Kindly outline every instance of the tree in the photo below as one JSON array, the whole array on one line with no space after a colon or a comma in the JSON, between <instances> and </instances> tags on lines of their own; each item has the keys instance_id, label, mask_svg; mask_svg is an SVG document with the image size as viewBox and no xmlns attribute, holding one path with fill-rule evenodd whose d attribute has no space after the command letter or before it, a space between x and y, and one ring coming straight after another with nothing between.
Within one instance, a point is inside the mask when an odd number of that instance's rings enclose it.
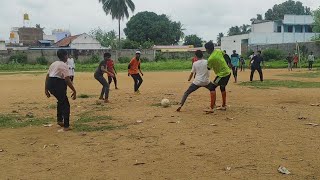
<instances>
[{"instance_id":1,"label":"tree","mask_svg":"<svg viewBox=\"0 0 320 180\"><path fill-rule=\"evenodd\" d=\"M314 11L313 15L314 19L313 30L313 32L320 32L320 6L318 9Z\"/></svg>"},{"instance_id":2,"label":"tree","mask_svg":"<svg viewBox=\"0 0 320 180\"><path fill-rule=\"evenodd\" d=\"M268 20L278 20L283 19L285 14L296 15L311 15L311 11L309 7L303 6L303 4L299 1L297 1L289 0L281 4L277 4L273 6L273 8L268 10L265 14L265 19Z\"/></svg>"},{"instance_id":3,"label":"tree","mask_svg":"<svg viewBox=\"0 0 320 180\"><path fill-rule=\"evenodd\" d=\"M146 41L149 41L159 45L170 45L175 44L180 41L184 34L183 33L182 24L179 22L174 22L170 20L165 14L159 15L153 12L149 12L145 11L146 12L139 12L128 21L127 26L124 31L128 39L135 41L142 44Z\"/></svg>"},{"instance_id":4,"label":"tree","mask_svg":"<svg viewBox=\"0 0 320 180\"><path fill-rule=\"evenodd\" d=\"M184 41L184 45L193 45L195 47L202 47L202 39L196 35L194 33L193 35L189 35L185 37Z\"/></svg>"},{"instance_id":5,"label":"tree","mask_svg":"<svg viewBox=\"0 0 320 180\"><path fill-rule=\"evenodd\" d=\"M241 34L241 32L240 27L236 26L232 26L234 27L229 28L228 35L229 36L237 35Z\"/></svg>"},{"instance_id":6,"label":"tree","mask_svg":"<svg viewBox=\"0 0 320 180\"><path fill-rule=\"evenodd\" d=\"M257 18L255 19L259 20L263 20L262 14L257 14Z\"/></svg>"},{"instance_id":7,"label":"tree","mask_svg":"<svg viewBox=\"0 0 320 180\"><path fill-rule=\"evenodd\" d=\"M103 9L108 17L108 15L112 15L112 19L116 19L118 20L119 32L119 45L121 40L120 34L121 32L120 21L122 20L126 17L127 18L129 18L129 15L128 6L132 13L135 9L135 4L131 1L133 0L99 0L103 5Z\"/></svg>"},{"instance_id":8,"label":"tree","mask_svg":"<svg viewBox=\"0 0 320 180\"><path fill-rule=\"evenodd\" d=\"M116 38L117 40L116 33L114 30L107 32L103 30L99 27L95 29L94 29L89 32L90 35L100 42L102 46L107 47L109 47L113 49L117 47Z\"/></svg>"},{"instance_id":9,"label":"tree","mask_svg":"<svg viewBox=\"0 0 320 180\"><path fill-rule=\"evenodd\" d=\"M242 24L244 25L240 26L241 34L246 34L251 32L251 26L250 25Z\"/></svg>"},{"instance_id":10,"label":"tree","mask_svg":"<svg viewBox=\"0 0 320 180\"><path fill-rule=\"evenodd\" d=\"M128 40L130 39L126 39L121 41L121 45L123 49L138 49L140 48L140 44L134 41Z\"/></svg>"},{"instance_id":11,"label":"tree","mask_svg":"<svg viewBox=\"0 0 320 180\"><path fill-rule=\"evenodd\" d=\"M221 40L223 36L224 38L224 34L222 32L218 34L217 39L217 43L220 47L221 45Z\"/></svg>"}]
</instances>

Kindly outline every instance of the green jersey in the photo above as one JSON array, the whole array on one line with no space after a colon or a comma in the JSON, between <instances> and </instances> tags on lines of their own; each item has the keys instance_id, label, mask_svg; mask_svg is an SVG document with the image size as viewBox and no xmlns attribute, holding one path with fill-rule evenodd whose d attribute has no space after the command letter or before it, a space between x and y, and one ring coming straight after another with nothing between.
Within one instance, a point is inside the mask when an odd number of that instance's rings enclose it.
<instances>
[{"instance_id":1,"label":"green jersey","mask_svg":"<svg viewBox=\"0 0 320 180\"><path fill-rule=\"evenodd\" d=\"M224 53L220 50L214 50L214 51L210 56L208 60L208 67L212 69L214 69L213 70L217 76L221 77L225 77L228 76L231 72L231 71L226 62L224 58Z\"/></svg>"}]
</instances>

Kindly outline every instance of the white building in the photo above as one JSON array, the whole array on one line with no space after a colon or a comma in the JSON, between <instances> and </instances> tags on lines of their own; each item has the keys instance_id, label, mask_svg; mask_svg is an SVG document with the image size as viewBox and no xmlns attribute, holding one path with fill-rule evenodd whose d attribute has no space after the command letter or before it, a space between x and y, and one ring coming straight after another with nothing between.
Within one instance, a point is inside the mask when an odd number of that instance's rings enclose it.
<instances>
[{"instance_id":1,"label":"white building","mask_svg":"<svg viewBox=\"0 0 320 180\"><path fill-rule=\"evenodd\" d=\"M221 49L226 50L229 55L234 49L240 54L247 51L248 45L258 45L277 44L290 43L303 42L307 42L311 41L312 37L320 33L313 33L311 25L312 25L314 21L312 15L285 15L283 20L273 21L256 21L252 23L251 29L251 33L247 34L232 36L223 37L221 41Z\"/></svg>"},{"instance_id":2,"label":"white building","mask_svg":"<svg viewBox=\"0 0 320 180\"><path fill-rule=\"evenodd\" d=\"M6 46L5 41L1 40L0 41L0 50L7 50Z\"/></svg>"},{"instance_id":3,"label":"white building","mask_svg":"<svg viewBox=\"0 0 320 180\"><path fill-rule=\"evenodd\" d=\"M67 37L63 39L62 39L55 44L55 46L60 47L68 47L72 49L83 50L91 50L106 49L105 47L101 46L101 43L94 38L85 33L83 34L72 36Z\"/></svg>"}]
</instances>

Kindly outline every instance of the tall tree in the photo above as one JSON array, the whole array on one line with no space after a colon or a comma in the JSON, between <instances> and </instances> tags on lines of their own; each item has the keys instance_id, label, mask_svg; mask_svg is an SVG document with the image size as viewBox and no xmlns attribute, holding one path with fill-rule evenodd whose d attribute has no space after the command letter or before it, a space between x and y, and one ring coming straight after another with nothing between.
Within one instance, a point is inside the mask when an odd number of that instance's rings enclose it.
<instances>
[{"instance_id":1,"label":"tall tree","mask_svg":"<svg viewBox=\"0 0 320 180\"><path fill-rule=\"evenodd\" d=\"M240 25L241 34L246 34L251 32L251 28L250 27L252 26L244 24L241 26Z\"/></svg>"},{"instance_id":2,"label":"tall tree","mask_svg":"<svg viewBox=\"0 0 320 180\"><path fill-rule=\"evenodd\" d=\"M284 3L274 5L273 8L268 10L265 14L265 19L268 20L278 20L283 19L285 14L296 15L311 15L311 11L309 7L303 6L303 4L299 1L287 0L289 1L283 2Z\"/></svg>"},{"instance_id":3,"label":"tall tree","mask_svg":"<svg viewBox=\"0 0 320 180\"><path fill-rule=\"evenodd\" d=\"M218 34L217 39L217 43L220 47L221 45L221 40L223 36L224 38L224 34L222 32Z\"/></svg>"},{"instance_id":4,"label":"tall tree","mask_svg":"<svg viewBox=\"0 0 320 180\"><path fill-rule=\"evenodd\" d=\"M171 21L165 14L159 15L153 12L149 12L145 11L146 12L140 12L135 15L128 21L127 26L124 31L128 39L135 41L141 44L147 41L152 42L158 45L170 45L175 44L180 41L184 34L183 35L182 23L178 22Z\"/></svg>"},{"instance_id":5,"label":"tall tree","mask_svg":"<svg viewBox=\"0 0 320 180\"><path fill-rule=\"evenodd\" d=\"M257 14L257 18L255 19L259 20L263 20L262 14Z\"/></svg>"},{"instance_id":6,"label":"tall tree","mask_svg":"<svg viewBox=\"0 0 320 180\"><path fill-rule=\"evenodd\" d=\"M229 27L228 36L238 35L241 34L241 30L239 26L234 26L230 28Z\"/></svg>"},{"instance_id":7,"label":"tall tree","mask_svg":"<svg viewBox=\"0 0 320 180\"><path fill-rule=\"evenodd\" d=\"M121 31L120 22L125 18L129 18L129 12L128 7L132 13L135 9L135 4L131 1L133 0L99 0L100 4L101 2L103 6L103 10L105 11L106 15L111 15L112 17L112 19L116 19L118 20L119 32L119 45L121 41L121 39L120 35Z\"/></svg>"},{"instance_id":8,"label":"tall tree","mask_svg":"<svg viewBox=\"0 0 320 180\"><path fill-rule=\"evenodd\" d=\"M99 27L99 28L94 29L89 32L90 35L100 42L102 46L107 47L111 47L113 49L117 47L116 39L117 41L116 32L114 30L107 32L103 30Z\"/></svg>"},{"instance_id":9,"label":"tall tree","mask_svg":"<svg viewBox=\"0 0 320 180\"><path fill-rule=\"evenodd\" d=\"M196 35L194 33L193 35L189 35L184 38L184 45L193 45L195 47L202 47L202 39Z\"/></svg>"},{"instance_id":10,"label":"tall tree","mask_svg":"<svg viewBox=\"0 0 320 180\"><path fill-rule=\"evenodd\" d=\"M314 11L313 15L314 19L313 30L313 32L320 32L320 6L318 9Z\"/></svg>"}]
</instances>

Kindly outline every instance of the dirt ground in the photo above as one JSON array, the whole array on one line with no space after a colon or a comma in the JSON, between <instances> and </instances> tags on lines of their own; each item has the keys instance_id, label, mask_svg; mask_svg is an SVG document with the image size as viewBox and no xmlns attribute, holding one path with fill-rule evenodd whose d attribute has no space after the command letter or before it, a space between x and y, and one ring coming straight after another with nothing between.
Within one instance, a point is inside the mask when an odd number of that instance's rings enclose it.
<instances>
[{"instance_id":1,"label":"dirt ground","mask_svg":"<svg viewBox=\"0 0 320 180\"><path fill-rule=\"evenodd\" d=\"M314 107L309 104L320 102L320 96L319 89L290 89L284 88L258 89L240 86L234 83L231 79L227 88L228 92L228 110L224 112L218 111L213 114L206 114L202 111L209 106L209 95L206 89L200 89L190 96L181 112L175 112L177 105L166 108L155 106L163 98L167 98L174 103L179 102L184 92L189 86L187 79L190 72L145 72L144 82L141 88L141 95L133 95L133 81L124 73L118 74L119 86L120 90L114 90L113 84L110 93L110 102L104 110L94 111L93 106L96 101L101 88L97 81L93 79L93 73L77 73L75 79L75 86L79 94L93 95L88 99L71 100L71 126L77 119L80 113L93 111L94 115L112 115L112 123L125 126L119 129L97 132L87 132L86 134L74 131L62 133L57 132L57 127L45 127L41 126L12 129L0 129L0 162L0 179L298 179L320 179L320 126L314 127L305 124L310 123L320 124L320 107ZM0 110L1 114L7 114L15 110L22 115L31 112L37 117L55 117L56 110L48 107L56 102L54 98L47 99L44 94L44 75L23 75L0 75ZM287 73L287 70L265 70L265 79L295 79L301 81L316 81L320 83L320 78L309 79L276 76ZM292 174L284 176L277 171L279 165L286 167ZM249 77L249 72L239 72L239 81L247 81ZM218 90L217 103L221 105L221 96ZM307 118L303 120L298 120L302 116Z\"/></svg>"}]
</instances>

